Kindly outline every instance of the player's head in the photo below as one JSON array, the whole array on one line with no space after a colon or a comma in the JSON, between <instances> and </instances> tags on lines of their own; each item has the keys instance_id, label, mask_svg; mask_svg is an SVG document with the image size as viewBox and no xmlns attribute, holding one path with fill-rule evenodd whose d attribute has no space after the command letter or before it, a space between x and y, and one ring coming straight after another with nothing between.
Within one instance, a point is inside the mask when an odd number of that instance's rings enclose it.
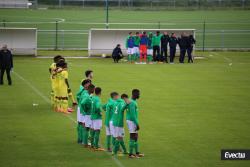
<instances>
[{"instance_id":1,"label":"player's head","mask_svg":"<svg viewBox=\"0 0 250 167\"><path fill-rule=\"evenodd\" d=\"M92 70L88 70L84 72L86 73L85 74L86 78L91 79L92 81L93 77L93 71Z\"/></svg>"},{"instance_id":2,"label":"player's head","mask_svg":"<svg viewBox=\"0 0 250 167\"><path fill-rule=\"evenodd\" d=\"M82 81L82 86L83 86L86 91L91 83L91 80L90 79L86 79Z\"/></svg>"},{"instance_id":3,"label":"player's head","mask_svg":"<svg viewBox=\"0 0 250 167\"><path fill-rule=\"evenodd\" d=\"M112 92L110 95L113 100L117 100L119 98L119 94L116 92Z\"/></svg>"},{"instance_id":4,"label":"player's head","mask_svg":"<svg viewBox=\"0 0 250 167\"><path fill-rule=\"evenodd\" d=\"M2 50L6 51L7 49L8 51L8 47L7 44L5 44L2 46Z\"/></svg>"},{"instance_id":5,"label":"player's head","mask_svg":"<svg viewBox=\"0 0 250 167\"><path fill-rule=\"evenodd\" d=\"M176 37L176 34L174 33L171 34L172 37Z\"/></svg>"},{"instance_id":6,"label":"player's head","mask_svg":"<svg viewBox=\"0 0 250 167\"><path fill-rule=\"evenodd\" d=\"M157 37L160 33L160 31L156 31L156 32Z\"/></svg>"},{"instance_id":7,"label":"player's head","mask_svg":"<svg viewBox=\"0 0 250 167\"><path fill-rule=\"evenodd\" d=\"M194 38L192 34L188 36L190 37L189 38L193 39Z\"/></svg>"},{"instance_id":8,"label":"player's head","mask_svg":"<svg viewBox=\"0 0 250 167\"><path fill-rule=\"evenodd\" d=\"M102 91L103 90L99 87L96 87L95 90L95 95L100 96Z\"/></svg>"},{"instance_id":9,"label":"player's head","mask_svg":"<svg viewBox=\"0 0 250 167\"><path fill-rule=\"evenodd\" d=\"M126 94L122 94L121 97L121 99L127 99L128 97L128 95Z\"/></svg>"},{"instance_id":10,"label":"player's head","mask_svg":"<svg viewBox=\"0 0 250 167\"><path fill-rule=\"evenodd\" d=\"M168 31L167 33L165 30L164 35L168 35Z\"/></svg>"},{"instance_id":11,"label":"player's head","mask_svg":"<svg viewBox=\"0 0 250 167\"><path fill-rule=\"evenodd\" d=\"M91 83L88 87L88 92L89 94L93 94L95 91L95 86L92 84Z\"/></svg>"},{"instance_id":12,"label":"player's head","mask_svg":"<svg viewBox=\"0 0 250 167\"><path fill-rule=\"evenodd\" d=\"M152 38L153 37L153 33L151 32L149 32L149 37Z\"/></svg>"},{"instance_id":13,"label":"player's head","mask_svg":"<svg viewBox=\"0 0 250 167\"><path fill-rule=\"evenodd\" d=\"M127 94L122 94L121 96L121 100L122 98L128 105L129 101L128 96Z\"/></svg>"},{"instance_id":14,"label":"player's head","mask_svg":"<svg viewBox=\"0 0 250 167\"><path fill-rule=\"evenodd\" d=\"M60 62L56 63L56 67L65 68L67 68L67 63L64 61L60 60L58 61Z\"/></svg>"},{"instance_id":15,"label":"player's head","mask_svg":"<svg viewBox=\"0 0 250 167\"><path fill-rule=\"evenodd\" d=\"M58 55L53 58L54 62L55 63L56 63L63 57L60 55Z\"/></svg>"},{"instance_id":16,"label":"player's head","mask_svg":"<svg viewBox=\"0 0 250 167\"><path fill-rule=\"evenodd\" d=\"M129 32L129 36L131 37L132 36L132 32Z\"/></svg>"},{"instance_id":17,"label":"player's head","mask_svg":"<svg viewBox=\"0 0 250 167\"><path fill-rule=\"evenodd\" d=\"M135 99L139 99L140 97L140 90L136 89L133 89L132 92L132 98Z\"/></svg>"},{"instance_id":18,"label":"player's head","mask_svg":"<svg viewBox=\"0 0 250 167\"><path fill-rule=\"evenodd\" d=\"M141 34L138 32L136 32L136 36L139 36Z\"/></svg>"},{"instance_id":19,"label":"player's head","mask_svg":"<svg viewBox=\"0 0 250 167\"><path fill-rule=\"evenodd\" d=\"M117 48L120 48L122 46L119 44L117 44Z\"/></svg>"},{"instance_id":20,"label":"player's head","mask_svg":"<svg viewBox=\"0 0 250 167\"><path fill-rule=\"evenodd\" d=\"M143 35L146 35L147 34L146 31L143 31Z\"/></svg>"}]
</instances>

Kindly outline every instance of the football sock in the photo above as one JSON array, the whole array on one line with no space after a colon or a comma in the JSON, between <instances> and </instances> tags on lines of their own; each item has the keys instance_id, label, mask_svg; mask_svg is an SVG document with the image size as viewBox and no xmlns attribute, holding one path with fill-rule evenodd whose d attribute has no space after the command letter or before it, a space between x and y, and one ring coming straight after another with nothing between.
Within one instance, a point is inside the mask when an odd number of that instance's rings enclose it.
<instances>
[{"instance_id":1,"label":"football sock","mask_svg":"<svg viewBox=\"0 0 250 167\"><path fill-rule=\"evenodd\" d=\"M134 146L136 154L137 153L139 153L138 148L138 142L136 142L138 141L134 142Z\"/></svg>"},{"instance_id":2,"label":"football sock","mask_svg":"<svg viewBox=\"0 0 250 167\"><path fill-rule=\"evenodd\" d=\"M120 140L120 144L122 148L124 153L128 152L127 151L125 144L123 140Z\"/></svg>"},{"instance_id":3,"label":"football sock","mask_svg":"<svg viewBox=\"0 0 250 167\"><path fill-rule=\"evenodd\" d=\"M133 152L135 145L134 146L135 141L131 139L130 138L129 145L129 154L133 154Z\"/></svg>"},{"instance_id":4,"label":"football sock","mask_svg":"<svg viewBox=\"0 0 250 167\"><path fill-rule=\"evenodd\" d=\"M95 131L91 129L90 132L90 140L91 146L94 146L94 143Z\"/></svg>"},{"instance_id":5,"label":"football sock","mask_svg":"<svg viewBox=\"0 0 250 167\"><path fill-rule=\"evenodd\" d=\"M95 148L98 148L99 146L99 142L100 130L96 131L95 130L94 139L94 144Z\"/></svg>"},{"instance_id":6,"label":"football sock","mask_svg":"<svg viewBox=\"0 0 250 167\"><path fill-rule=\"evenodd\" d=\"M108 149L112 148L110 147L111 141L111 137L112 136L108 135L106 137L106 148Z\"/></svg>"}]
</instances>

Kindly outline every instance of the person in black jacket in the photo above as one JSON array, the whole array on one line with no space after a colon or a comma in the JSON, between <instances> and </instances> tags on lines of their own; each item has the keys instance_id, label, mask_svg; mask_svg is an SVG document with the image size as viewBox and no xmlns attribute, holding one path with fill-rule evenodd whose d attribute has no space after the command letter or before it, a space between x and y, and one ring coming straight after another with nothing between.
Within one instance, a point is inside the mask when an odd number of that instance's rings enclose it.
<instances>
[{"instance_id":1,"label":"person in black jacket","mask_svg":"<svg viewBox=\"0 0 250 167\"><path fill-rule=\"evenodd\" d=\"M196 41L193 36L194 35L190 35L189 38L188 46L187 50L188 58L188 63L193 63L193 58L192 54L193 50L193 46L196 42Z\"/></svg>"},{"instance_id":2,"label":"person in black jacket","mask_svg":"<svg viewBox=\"0 0 250 167\"><path fill-rule=\"evenodd\" d=\"M3 45L2 50L0 52L0 72L1 70L0 75L0 85L3 85L3 77L6 70L8 82L9 85L12 85L12 82L10 72L13 67L13 58L12 54L10 50L8 50L7 45Z\"/></svg>"},{"instance_id":3,"label":"person in black jacket","mask_svg":"<svg viewBox=\"0 0 250 167\"><path fill-rule=\"evenodd\" d=\"M184 33L180 36L182 37L178 39L178 43L180 48L180 56L179 61L180 63L184 63L184 59L187 51L189 41L189 37Z\"/></svg>"},{"instance_id":4,"label":"person in black jacket","mask_svg":"<svg viewBox=\"0 0 250 167\"><path fill-rule=\"evenodd\" d=\"M168 43L170 38L167 32L164 32L164 33L161 38L161 54L162 60L160 61L164 61L164 59L167 64L168 62Z\"/></svg>"},{"instance_id":5,"label":"person in black jacket","mask_svg":"<svg viewBox=\"0 0 250 167\"><path fill-rule=\"evenodd\" d=\"M175 33L172 33L170 39L169 38L170 53L170 64L173 64L174 62L174 60L176 52L176 47L178 43L178 39L176 37Z\"/></svg>"},{"instance_id":6,"label":"person in black jacket","mask_svg":"<svg viewBox=\"0 0 250 167\"><path fill-rule=\"evenodd\" d=\"M114 49L112 53L112 57L114 61L114 63L118 63L119 61L123 56L123 54L121 50L121 46L122 45L118 44L115 49Z\"/></svg>"}]
</instances>

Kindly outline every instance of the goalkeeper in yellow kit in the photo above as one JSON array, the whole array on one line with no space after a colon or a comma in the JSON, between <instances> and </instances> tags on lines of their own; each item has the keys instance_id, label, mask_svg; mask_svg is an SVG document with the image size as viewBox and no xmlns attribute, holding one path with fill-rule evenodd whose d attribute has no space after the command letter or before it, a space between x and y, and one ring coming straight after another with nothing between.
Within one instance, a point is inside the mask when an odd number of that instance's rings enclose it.
<instances>
[{"instance_id":1,"label":"goalkeeper in yellow kit","mask_svg":"<svg viewBox=\"0 0 250 167\"><path fill-rule=\"evenodd\" d=\"M65 60L62 56L58 55L53 58L54 61L50 66L49 70L51 83L51 104L53 108L55 104L55 93L56 81L55 77L56 75L56 71L57 69L56 64L60 61L65 61Z\"/></svg>"},{"instance_id":2,"label":"goalkeeper in yellow kit","mask_svg":"<svg viewBox=\"0 0 250 167\"><path fill-rule=\"evenodd\" d=\"M55 78L55 89L56 105L55 110L58 112L69 113L68 108L68 103L69 95L71 94L71 90L69 86L68 79L67 63L63 61L61 61L56 64L57 68ZM77 102L73 101L73 104Z\"/></svg>"}]
</instances>

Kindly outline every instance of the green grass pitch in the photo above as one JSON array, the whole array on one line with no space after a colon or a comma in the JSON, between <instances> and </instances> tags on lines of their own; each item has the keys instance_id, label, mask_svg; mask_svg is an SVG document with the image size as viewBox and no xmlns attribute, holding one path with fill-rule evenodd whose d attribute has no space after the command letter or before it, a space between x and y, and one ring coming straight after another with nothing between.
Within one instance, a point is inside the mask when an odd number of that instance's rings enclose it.
<instances>
[{"instance_id":1,"label":"green grass pitch","mask_svg":"<svg viewBox=\"0 0 250 167\"><path fill-rule=\"evenodd\" d=\"M85 70L90 69L94 70L94 84L103 88L102 101L106 101L111 90L130 94L132 88L139 88L141 92L139 119L141 127L139 138L140 150L145 153L145 157L140 159L129 159L125 157L112 158L107 152L93 152L86 149L76 143L76 126L75 122L76 112L67 117L62 114L52 112L49 102L50 85L48 69L52 59L45 59L18 57L14 58L13 86L4 85L0 87L0 166L4 167L11 166L37 167L42 166L61 166L101 167L105 166L116 167L136 167L140 166L149 167L154 166L163 167L167 166L176 167L246 167L250 165L250 161L220 161L220 150L224 148L236 148L243 149L250 148L250 136L249 131L250 119L250 52L206 52L198 54L203 55L206 59L197 59L194 64L184 64L132 65L124 63L114 65L110 59L67 59L69 66L69 79L73 92L77 91ZM101 134L101 145L105 144L105 132L103 127ZM126 133L126 141L128 141L128 133ZM39 105L33 107L33 103Z\"/></svg>"},{"instance_id":2,"label":"green grass pitch","mask_svg":"<svg viewBox=\"0 0 250 167\"><path fill-rule=\"evenodd\" d=\"M250 18L249 10L225 10L189 11L139 11L117 10L110 10L109 16L110 28L134 28L147 29L145 28L155 29L159 28L158 23L159 21L161 23L160 28L175 29L197 29L197 35L196 33L197 43L196 47L202 48L203 40L203 22L206 21L205 47L216 48L224 46L227 48L249 48L250 38L250 32L243 32L240 30L249 30L250 24L249 22ZM55 23L45 23L48 22L54 22L64 19L64 22L60 22L58 26L59 30L86 30L87 32L79 32L83 34L76 34L76 32L72 32L64 33L60 32L58 36L58 47L73 48L87 48L88 35L86 34L90 28L105 28L105 10L99 9L90 10L86 9L82 10L19 10L6 10L0 9L0 21L5 20L7 27L34 27L39 29L37 30L55 30ZM55 44L55 32L38 32L38 48L53 48ZM25 22L20 24L7 22ZM134 23L132 24L120 24L118 23ZM142 24L144 23L152 23L150 24ZM224 34L221 30L225 30ZM211 32L215 30L217 32Z\"/></svg>"}]
</instances>

